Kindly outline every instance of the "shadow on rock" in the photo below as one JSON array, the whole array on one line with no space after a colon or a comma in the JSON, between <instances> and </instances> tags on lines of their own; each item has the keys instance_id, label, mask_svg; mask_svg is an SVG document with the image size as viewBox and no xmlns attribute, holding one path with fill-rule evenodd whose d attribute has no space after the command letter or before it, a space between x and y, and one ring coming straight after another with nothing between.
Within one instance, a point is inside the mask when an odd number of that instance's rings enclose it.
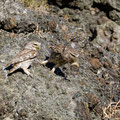
<instances>
[{"instance_id":1,"label":"shadow on rock","mask_svg":"<svg viewBox=\"0 0 120 120\"><path fill-rule=\"evenodd\" d=\"M56 68L55 73L55 74L64 78L64 80L66 80L71 81L69 80L68 80L66 75L62 72L60 68ZM52 69L55 65L54 63L50 62L49 61L46 65L46 67L50 68L51 71ZM48 60L49 56L48 58L47 55L45 60Z\"/></svg>"},{"instance_id":2,"label":"shadow on rock","mask_svg":"<svg viewBox=\"0 0 120 120\"><path fill-rule=\"evenodd\" d=\"M10 73L9 72L7 76L11 76L13 74L19 72L23 72L21 73L25 74L23 70L24 69L18 69L14 71L15 72ZM7 70L9 71L11 68L12 70L12 65L9 66L4 69ZM31 66L28 68L29 69Z\"/></svg>"}]
</instances>

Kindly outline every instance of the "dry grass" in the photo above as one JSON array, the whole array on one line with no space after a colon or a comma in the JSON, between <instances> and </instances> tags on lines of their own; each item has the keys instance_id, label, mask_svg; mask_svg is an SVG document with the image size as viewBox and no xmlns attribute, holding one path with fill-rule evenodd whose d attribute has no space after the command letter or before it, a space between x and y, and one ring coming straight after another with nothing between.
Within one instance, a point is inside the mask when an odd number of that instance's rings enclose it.
<instances>
[{"instance_id":1,"label":"dry grass","mask_svg":"<svg viewBox=\"0 0 120 120\"><path fill-rule=\"evenodd\" d=\"M25 7L32 8L36 10L40 10L39 9L41 10L41 8L43 12L43 9L47 11L49 10L48 3L47 5L47 0L20 0L24 5Z\"/></svg>"},{"instance_id":2,"label":"dry grass","mask_svg":"<svg viewBox=\"0 0 120 120\"><path fill-rule=\"evenodd\" d=\"M21 1L24 5L25 7L36 8L38 7L38 5L36 1L37 0L21 0Z\"/></svg>"},{"instance_id":3,"label":"dry grass","mask_svg":"<svg viewBox=\"0 0 120 120\"><path fill-rule=\"evenodd\" d=\"M120 99L118 102L114 102L112 101L114 97L115 92L119 89L119 83L117 83L112 81L109 83L110 97L110 101L108 105L108 106L103 108L103 115L104 119L107 118L111 120L120 120Z\"/></svg>"},{"instance_id":4,"label":"dry grass","mask_svg":"<svg viewBox=\"0 0 120 120\"><path fill-rule=\"evenodd\" d=\"M103 114L105 119L106 118L116 120L120 120L120 100L117 102L110 102L110 104L106 107L103 109Z\"/></svg>"}]
</instances>

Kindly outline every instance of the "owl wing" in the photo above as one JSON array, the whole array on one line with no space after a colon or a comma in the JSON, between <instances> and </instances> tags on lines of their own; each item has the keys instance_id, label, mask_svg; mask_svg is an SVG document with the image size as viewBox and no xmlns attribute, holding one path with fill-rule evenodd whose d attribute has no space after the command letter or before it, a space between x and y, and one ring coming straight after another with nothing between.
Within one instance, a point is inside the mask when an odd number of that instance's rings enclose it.
<instances>
[{"instance_id":1,"label":"owl wing","mask_svg":"<svg viewBox=\"0 0 120 120\"><path fill-rule=\"evenodd\" d=\"M65 47L64 52L63 50L62 58L67 61L69 61L67 62L73 61L79 57L79 55L77 51L73 48L69 47Z\"/></svg>"},{"instance_id":2,"label":"owl wing","mask_svg":"<svg viewBox=\"0 0 120 120\"><path fill-rule=\"evenodd\" d=\"M12 61L11 63L12 65L17 63L25 61L31 59L35 58L37 55L37 51L33 50L25 49L19 53Z\"/></svg>"},{"instance_id":3,"label":"owl wing","mask_svg":"<svg viewBox=\"0 0 120 120\"><path fill-rule=\"evenodd\" d=\"M65 46L61 45L55 45L57 46L53 46L49 47L51 48L53 52L60 54L62 54L63 51Z\"/></svg>"}]
</instances>

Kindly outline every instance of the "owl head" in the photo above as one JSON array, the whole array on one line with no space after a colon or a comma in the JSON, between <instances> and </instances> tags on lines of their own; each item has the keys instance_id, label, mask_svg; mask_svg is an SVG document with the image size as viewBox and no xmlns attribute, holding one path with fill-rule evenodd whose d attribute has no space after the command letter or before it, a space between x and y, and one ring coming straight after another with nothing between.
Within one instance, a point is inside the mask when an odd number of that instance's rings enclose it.
<instances>
[{"instance_id":1,"label":"owl head","mask_svg":"<svg viewBox=\"0 0 120 120\"><path fill-rule=\"evenodd\" d=\"M64 51L63 54L64 52L64 57L68 60L72 67L73 66L79 67L78 59L79 55L78 50L77 52L74 48L70 47L65 47Z\"/></svg>"},{"instance_id":2,"label":"owl head","mask_svg":"<svg viewBox=\"0 0 120 120\"><path fill-rule=\"evenodd\" d=\"M36 41L30 41L25 47L25 49L35 50L39 50L41 45L42 44Z\"/></svg>"}]
</instances>

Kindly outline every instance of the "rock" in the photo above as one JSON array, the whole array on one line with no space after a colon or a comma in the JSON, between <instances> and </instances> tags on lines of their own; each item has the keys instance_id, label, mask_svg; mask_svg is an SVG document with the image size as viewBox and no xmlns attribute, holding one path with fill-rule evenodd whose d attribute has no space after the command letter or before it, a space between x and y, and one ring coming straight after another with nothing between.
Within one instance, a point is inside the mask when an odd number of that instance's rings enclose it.
<instances>
[{"instance_id":1,"label":"rock","mask_svg":"<svg viewBox=\"0 0 120 120\"><path fill-rule=\"evenodd\" d=\"M115 21L119 26L120 24L120 12L116 11L117 10L113 10L109 12L109 16L111 19L111 20Z\"/></svg>"},{"instance_id":2,"label":"rock","mask_svg":"<svg viewBox=\"0 0 120 120\"><path fill-rule=\"evenodd\" d=\"M73 19L71 20L75 21L79 21L79 15L75 15Z\"/></svg>"},{"instance_id":3,"label":"rock","mask_svg":"<svg viewBox=\"0 0 120 120\"><path fill-rule=\"evenodd\" d=\"M92 15L95 15L96 14L95 9L96 8L90 8L90 11Z\"/></svg>"},{"instance_id":4,"label":"rock","mask_svg":"<svg viewBox=\"0 0 120 120\"><path fill-rule=\"evenodd\" d=\"M68 31L68 29L66 25L62 25L61 28L64 32L67 31Z\"/></svg>"},{"instance_id":5,"label":"rock","mask_svg":"<svg viewBox=\"0 0 120 120\"><path fill-rule=\"evenodd\" d=\"M94 109L94 110L97 115L102 117L103 115L103 110L101 106L100 105L96 105Z\"/></svg>"},{"instance_id":6,"label":"rock","mask_svg":"<svg viewBox=\"0 0 120 120\"><path fill-rule=\"evenodd\" d=\"M23 4L18 2L20 0L1 0L0 3L0 94L0 120L6 119L23 120L23 119L30 120L79 120L102 119L102 117L96 115L97 111L99 114L99 109L110 100L117 101L119 100L119 80L120 76L119 63L120 58L119 49L119 26L115 22L110 20L106 14L100 9L92 7L94 9L90 9L92 4L93 4L93 0L87 1L80 0L68 1L68 2L59 0L51 1L55 3L48 6L51 8L49 13L39 10L46 6L43 6L36 11L31 8L25 8ZM55 74L50 74L49 71L55 65L51 63L45 66L40 65L39 62L44 60L48 58L50 54L49 45L62 44L70 46L75 48L80 54L79 59L79 63L80 67L78 69L74 68L76 74L71 70L72 68L67 64L61 67L57 68ZM41 48L36 59L29 70L33 74L33 78L29 77L20 70L17 71L8 77L7 73L9 71L5 69L10 62L24 47L28 42L33 40L36 41L41 42ZM91 66L96 69L96 75L91 68ZM112 89L110 89L110 82L112 85ZM90 66L90 60L92 64ZM111 92L113 93L111 98ZM58 1L60 5L62 6L58 5Z\"/></svg>"},{"instance_id":7,"label":"rock","mask_svg":"<svg viewBox=\"0 0 120 120\"><path fill-rule=\"evenodd\" d=\"M91 5L92 7L93 1L94 0L85 0L87 1L81 0L71 0L73 1L68 0L66 1L62 0L58 0L52 1L53 0L48 0L49 3L56 4L59 6L64 8L65 7L71 8L75 8L83 10L85 7L86 9L90 8Z\"/></svg>"},{"instance_id":8,"label":"rock","mask_svg":"<svg viewBox=\"0 0 120 120\"><path fill-rule=\"evenodd\" d=\"M104 67L106 68L110 68L110 64L108 62L104 62Z\"/></svg>"},{"instance_id":9,"label":"rock","mask_svg":"<svg viewBox=\"0 0 120 120\"><path fill-rule=\"evenodd\" d=\"M120 1L118 0L112 0L114 1L108 0L94 0L95 3L106 5L106 4L115 9L119 11L120 11Z\"/></svg>"},{"instance_id":10,"label":"rock","mask_svg":"<svg viewBox=\"0 0 120 120\"><path fill-rule=\"evenodd\" d=\"M102 65L100 61L98 61L100 60L96 58L92 58L90 61L90 63L94 69L99 69Z\"/></svg>"},{"instance_id":11,"label":"rock","mask_svg":"<svg viewBox=\"0 0 120 120\"><path fill-rule=\"evenodd\" d=\"M0 106L0 118L1 120L5 117L2 116L4 116L8 117L5 115L9 114L10 115L11 114L13 110L13 106L10 105L9 101L5 102L5 100L0 98L1 105ZM7 117L6 120L8 119Z\"/></svg>"},{"instance_id":12,"label":"rock","mask_svg":"<svg viewBox=\"0 0 120 120\"><path fill-rule=\"evenodd\" d=\"M99 80L102 85L105 85L106 83L104 78L100 78Z\"/></svg>"},{"instance_id":13,"label":"rock","mask_svg":"<svg viewBox=\"0 0 120 120\"><path fill-rule=\"evenodd\" d=\"M26 110L25 109L21 109L18 114L19 114L18 117L23 119L28 117L28 115L26 114L28 114Z\"/></svg>"},{"instance_id":14,"label":"rock","mask_svg":"<svg viewBox=\"0 0 120 120\"><path fill-rule=\"evenodd\" d=\"M88 104L84 102L78 102L77 100L77 105L75 110L76 118L79 118L83 120L91 120L91 117L90 112L88 106Z\"/></svg>"},{"instance_id":15,"label":"rock","mask_svg":"<svg viewBox=\"0 0 120 120\"><path fill-rule=\"evenodd\" d=\"M101 46L108 51L113 51L120 52L120 48L119 50L120 46L119 47L120 39L119 38L120 34L120 26L117 25L117 24L110 20L106 21L103 25L102 23L101 25L97 27L97 35L93 42L94 42L94 45L99 46Z\"/></svg>"},{"instance_id":16,"label":"rock","mask_svg":"<svg viewBox=\"0 0 120 120\"><path fill-rule=\"evenodd\" d=\"M4 29L8 31L12 31L11 30L15 32L15 33L28 32L33 32L36 28L36 23L35 19L37 18L31 16L36 16L34 15L37 13L33 13L35 14L33 15L31 12L24 8L25 7L21 5L17 2L12 1L14 0L8 1L8 0L3 3L2 1L0 8L1 8L0 17L1 15L0 20L0 28L1 26L3 30ZM6 5L3 8L2 4Z\"/></svg>"},{"instance_id":17,"label":"rock","mask_svg":"<svg viewBox=\"0 0 120 120\"><path fill-rule=\"evenodd\" d=\"M91 7L90 9L91 15L95 15L99 13L101 11L97 8L95 8Z\"/></svg>"},{"instance_id":18,"label":"rock","mask_svg":"<svg viewBox=\"0 0 120 120\"><path fill-rule=\"evenodd\" d=\"M48 30L51 30L52 32L56 31L56 27L57 25L55 21L48 21Z\"/></svg>"},{"instance_id":19,"label":"rock","mask_svg":"<svg viewBox=\"0 0 120 120\"><path fill-rule=\"evenodd\" d=\"M4 21L4 29L8 31L9 31L13 30L16 26L16 19L13 17L9 18L8 19Z\"/></svg>"},{"instance_id":20,"label":"rock","mask_svg":"<svg viewBox=\"0 0 120 120\"><path fill-rule=\"evenodd\" d=\"M90 109L93 110L95 106L99 103L99 101L97 97L98 96L96 96L92 94L88 93L87 95L88 103Z\"/></svg>"},{"instance_id":21,"label":"rock","mask_svg":"<svg viewBox=\"0 0 120 120\"><path fill-rule=\"evenodd\" d=\"M105 16L102 16L97 20L98 24L102 25L100 24L104 24L108 21L110 20Z\"/></svg>"}]
</instances>

